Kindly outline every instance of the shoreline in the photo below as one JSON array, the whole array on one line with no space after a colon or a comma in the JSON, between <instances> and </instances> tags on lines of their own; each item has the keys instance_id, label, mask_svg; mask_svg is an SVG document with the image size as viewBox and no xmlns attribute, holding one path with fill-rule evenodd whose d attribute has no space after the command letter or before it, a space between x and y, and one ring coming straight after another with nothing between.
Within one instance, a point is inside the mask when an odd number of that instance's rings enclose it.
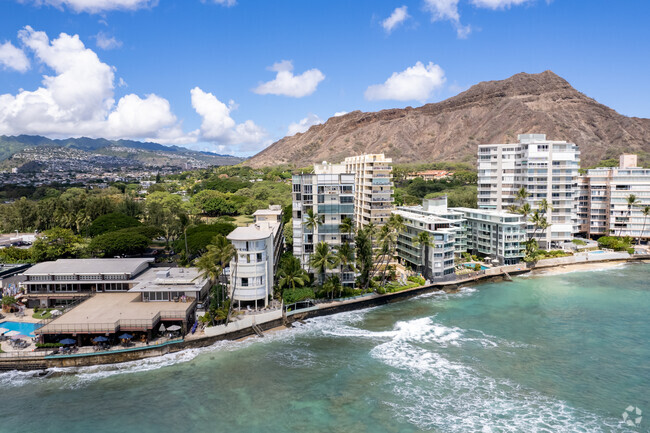
<instances>
[{"instance_id":1,"label":"shoreline","mask_svg":"<svg viewBox=\"0 0 650 433\"><path fill-rule=\"evenodd\" d=\"M290 328L293 322L312 318L368 308L409 299L423 294L441 290L450 293L458 292L461 288L490 282L511 280L511 275L549 276L572 272L595 271L609 269L629 263L650 263L650 256L614 258L595 261L571 263L557 263L525 264L505 266L495 272L469 276L463 281L441 282L380 295L375 293L361 298L345 299L321 304L305 310L297 310L289 313L283 312L282 318L256 324L256 328L265 334L273 334ZM217 335L204 335L167 344L157 347L150 347L135 351L81 355L55 356L34 356L32 351L18 357L0 357L0 371L30 371L39 370L45 373L51 368L80 367L115 364L155 357L187 350L208 347L223 340L242 341L258 335L252 326Z\"/></svg>"}]
</instances>

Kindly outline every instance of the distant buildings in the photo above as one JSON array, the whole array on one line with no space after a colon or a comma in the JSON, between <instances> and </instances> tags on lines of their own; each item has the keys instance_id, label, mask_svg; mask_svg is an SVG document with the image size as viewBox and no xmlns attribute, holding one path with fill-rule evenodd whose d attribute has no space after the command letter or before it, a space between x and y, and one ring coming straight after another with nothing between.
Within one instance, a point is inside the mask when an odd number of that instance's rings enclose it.
<instances>
[{"instance_id":1,"label":"distant buildings","mask_svg":"<svg viewBox=\"0 0 650 433\"><path fill-rule=\"evenodd\" d=\"M297 174L292 176L293 212L293 253L300 261L304 269L311 271L310 258L319 242L325 242L332 248L336 250L342 244L353 240L352 233L342 233L341 228L342 219L349 218L354 222L355 218L355 174L348 172L345 165L324 163L315 165L313 174ZM353 272L344 272L339 268L328 270L328 275L339 275L342 284L348 286L353 285L355 276Z\"/></svg>"},{"instance_id":2,"label":"distant buildings","mask_svg":"<svg viewBox=\"0 0 650 433\"><path fill-rule=\"evenodd\" d=\"M453 173L445 170L424 170L426 171L415 172L406 174L405 179L408 180L412 180L417 178L421 178L426 181L429 181L445 179L453 175Z\"/></svg>"},{"instance_id":3,"label":"distant buildings","mask_svg":"<svg viewBox=\"0 0 650 433\"><path fill-rule=\"evenodd\" d=\"M630 236L634 238L650 238L650 228L647 223L647 219L642 215L643 206L650 206L650 169L638 168L636 155L625 154L620 156L619 167L590 169L580 178L580 199L578 212L580 217L580 231L584 233L589 237L605 235L622 236ZM637 201L634 205L628 206L627 200L630 195L634 195Z\"/></svg>"},{"instance_id":4,"label":"distant buildings","mask_svg":"<svg viewBox=\"0 0 650 433\"><path fill-rule=\"evenodd\" d=\"M355 174L354 209L354 218L356 226L360 227L372 223L376 226L381 226L388 221L393 205L392 159L386 158L384 154L368 154L344 158L346 172Z\"/></svg>"},{"instance_id":5,"label":"distant buildings","mask_svg":"<svg viewBox=\"0 0 650 433\"><path fill-rule=\"evenodd\" d=\"M494 144L478 145L478 208L504 211L527 202L534 212L545 199L549 206L543 213L549 225L546 229L538 229L528 222L528 234L537 238L541 247L548 248L559 247L563 242L570 241L579 230L577 209L579 193L578 184L578 173L580 158L580 152L575 144L564 141L555 141L547 140L545 134L519 134L519 143L511 144ZM522 200L517 198L517 192L523 187L529 193L528 197Z\"/></svg>"},{"instance_id":6,"label":"distant buildings","mask_svg":"<svg viewBox=\"0 0 650 433\"><path fill-rule=\"evenodd\" d=\"M259 210L254 213L254 222L246 227L238 227L227 236L237 251L230 263L230 276L231 298L239 305L253 306L257 309L262 306L266 308L273 294L274 278L282 251L283 237L282 210L280 206L272 206L268 209Z\"/></svg>"}]
</instances>

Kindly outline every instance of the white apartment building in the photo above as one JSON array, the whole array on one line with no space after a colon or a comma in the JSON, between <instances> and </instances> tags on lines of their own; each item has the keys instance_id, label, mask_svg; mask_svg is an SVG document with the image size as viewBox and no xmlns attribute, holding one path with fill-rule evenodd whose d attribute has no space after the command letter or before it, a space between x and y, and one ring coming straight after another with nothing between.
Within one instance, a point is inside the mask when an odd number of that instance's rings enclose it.
<instances>
[{"instance_id":1,"label":"white apartment building","mask_svg":"<svg viewBox=\"0 0 650 433\"><path fill-rule=\"evenodd\" d=\"M581 231L589 237L606 235L621 236L628 236L636 238L650 239L650 228L647 219L643 217L642 210L644 206L650 206L650 169L641 168L637 166L637 155L624 154L620 156L619 167L590 169L581 178L581 190L579 208ZM637 204L629 207L626 199L631 195L636 196Z\"/></svg>"},{"instance_id":2,"label":"white apartment building","mask_svg":"<svg viewBox=\"0 0 650 433\"><path fill-rule=\"evenodd\" d=\"M421 271L425 278L435 281L439 281L448 278L455 278L455 266L454 261L456 234L462 232L464 228L457 226L461 221L456 221L441 217L420 206L402 206L392 212L402 217L407 229L399 233L396 250L400 263L410 266L413 270ZM421 232L428 232L432 246L419 244L417 238Z\"/></svg>"},{"instance_id":3,"label":"white apartment building","mask_svg":"<svg viewBox=\"0 0 650 433\"><path fill-rule=\"evenodd\" d=\"M519 263L524 256L526 233L523 215L488 209L460 208L451 208L452 211L462 213L466 222L467 250L472 253L484 255L496 260L500 264L507 265Z\"/></svg>"},{"instance_id":4,"label":"white apartment building","mask_svg":"<svg viewBox=\"0 0 650 433\"><path fill-rule=\"evenodd\" d=\"M371 222L376 226L383 226L389 219L393 205L392 158L386 158L384 154L367 154L345 158L344 163L346 172L355 174L354 212L356 224L358 228Z\"/></svg>"},{"instance_id":5,"label":"white apartment building","mask_svg":"<svg viewBox=\"0 0 650 433\"><path fill-rule=\"evenodd\" d=\"M227 237L232 243L236 250L236 254L230 263L230 282L231 298L241 308L242 304L252 306L256 309L262 306L266 308L273 295L274 278L282 250L283 239L282 220L282 211L272 207L268 211L257 211L255 215L255 222L246 227L239 227L232 231Z\"/></svg>"},{"instance_id":6,"label":"white apartment building","mask_svg":"<svg viewBox=\"0 0 650 433\"><path fill-rule=\"evenodd\" d=\"M344 164L332 164L324 162L314 165L314 173L297 174L292 177L293 211L293 253L300 261L304 269L308 271L312 270L309 264L311 255L319 242L326 242L332 249L336 250L340 244L353 242L353 233L342 233L340 229L341 221L346 217L354 221L355 204L354 203L355 177L354 173L348 173ZM339 268L328 271L327 275L338 274L343 286L354 286L355 272L345 272ZM310 211L314 214L319 222L315 227L309 227L307 221Z\"/></svg>"},{"instance_id":7,"label":"white apartment building","mask_svg":"<svg viewBox=\"0 0 650 433\"><path fill-rule=\"evenodd\" d=\"M545 230L537 230L535 235L542 248L552 248L572 239L574 234L579 231L578 210L579 189L578 184L578 172L580 160L580 153L577 145L564 141L555 141L547 140L545 134L519 134L519 143L509 144L493 144L479 145L478 154L478 208L504 211L514 205L518 206L522 204L515 199L516 192L523 186L529 194L526 200L534 211L543 199L547 200L549 207L545 214L549 227ZM528 233L532 236L536 229L528 222Z\"/></svg>"}]
</instances>

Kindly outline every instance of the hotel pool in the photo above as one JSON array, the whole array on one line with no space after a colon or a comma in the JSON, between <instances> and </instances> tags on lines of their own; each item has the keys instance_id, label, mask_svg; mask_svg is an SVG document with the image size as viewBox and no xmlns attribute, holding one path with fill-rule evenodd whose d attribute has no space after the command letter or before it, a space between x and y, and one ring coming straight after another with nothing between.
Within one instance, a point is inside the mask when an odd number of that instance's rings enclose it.
<instances>
[{"instance_id":1,"label":"hotel pool","mask_svg":"<svg viewBox=\"0 0 650 433\"><path fill-rule=\"evenodd\" d=\"M5 322L0 322L0 327L5 328L11 331L17 331L21 334L33 337L35 336L34 331L37 327L37 324L33 323L21 322L3 321Z\"/></svg>"},{"instance_id":2,"label":"hotel pool","mask_svg":"<svg viewBox=\"0 0 650 433\"><path fill-rule=\"evenodd\" d=\"M463 265L467 268L474 269L474 266L476 266L472 263L464 263ZM481 266L481 270L485 270L490 268L489 267L482 265Z\"/></svg>"}]
</instances>

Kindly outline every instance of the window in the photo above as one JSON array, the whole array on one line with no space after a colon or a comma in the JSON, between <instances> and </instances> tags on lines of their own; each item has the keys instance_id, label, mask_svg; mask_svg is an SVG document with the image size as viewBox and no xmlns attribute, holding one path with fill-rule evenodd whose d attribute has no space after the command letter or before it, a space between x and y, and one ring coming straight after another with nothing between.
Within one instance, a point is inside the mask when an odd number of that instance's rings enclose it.
<instances>
[{"instance_id":1,"label":"window","mask_svg":"<svg viewBox=\"0 0 650 433\"><path fill-rule=\"evenodd\" d=\"M262 262L263 258L263 257L262 253L257 253L257 260L258 264L260 262Z\"/></svg>"},{"instance_id":2,"label":"window","mask_svg":"<svg viewBox=\"0 0 650 433\"><path fill-rule=\"evenodd\" d=\"M248 278L241 278L241 286L244 287L248 287Z\"/></svg>"}]
</instances>

